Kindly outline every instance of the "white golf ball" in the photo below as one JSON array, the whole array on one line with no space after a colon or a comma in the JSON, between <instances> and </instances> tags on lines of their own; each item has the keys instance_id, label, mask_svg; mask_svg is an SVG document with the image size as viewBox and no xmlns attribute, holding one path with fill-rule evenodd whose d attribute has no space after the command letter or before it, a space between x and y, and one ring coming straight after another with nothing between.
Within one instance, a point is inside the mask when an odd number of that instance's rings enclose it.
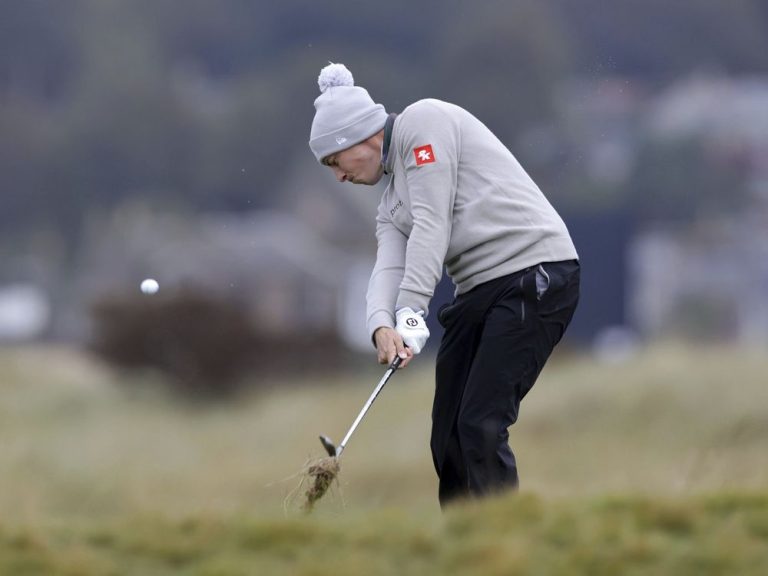
<instances>
[{"instance_id":1,"label":"white golf ball","mask_svg":"<svg viewBox=\"0 0 768 576\"><path fill-rule=\"evenodd\" d=\"M157 281L153 279L146 279L141 282L140 289L145 294L155 294L159 289L159 285Z\"/></svg>"}]
</instances>

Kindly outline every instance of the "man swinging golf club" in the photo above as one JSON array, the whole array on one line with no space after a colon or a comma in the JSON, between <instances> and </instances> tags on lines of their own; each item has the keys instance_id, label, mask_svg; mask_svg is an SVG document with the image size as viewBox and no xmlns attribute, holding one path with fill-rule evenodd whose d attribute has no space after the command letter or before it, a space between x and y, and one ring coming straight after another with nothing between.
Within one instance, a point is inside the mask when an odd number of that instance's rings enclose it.
<instances>
[{"instance_id":1,"label":"man swinging golf club","mask_svg":"<svg viewBox=\"0 0 768 576\"><path fill-rule=\"evenodd\" d=\"M442 506L455 498L484 495L519 485L515 458L508 444L508 427L517 420L520 402L533 385L553 349L569 324L578 301L580 268L577 254L565 224L510 151L473 115L458 106L434 99L418 100L399 114L388 114L361 86L355 86L351 73L341 64L332 64L321 70L309 145L317 160L332 169L339 182L374 185L386 174L391 177L380 202L376 219L377 255L367 294L367 326L381 363L391 363L397 354L405 367L423 348L430 334L423 320L444 267L456 286L454 302L438 311L438 320L445 330L437 357L431 448L439 483L439 498Z\"/></svg>"}]
</instances>

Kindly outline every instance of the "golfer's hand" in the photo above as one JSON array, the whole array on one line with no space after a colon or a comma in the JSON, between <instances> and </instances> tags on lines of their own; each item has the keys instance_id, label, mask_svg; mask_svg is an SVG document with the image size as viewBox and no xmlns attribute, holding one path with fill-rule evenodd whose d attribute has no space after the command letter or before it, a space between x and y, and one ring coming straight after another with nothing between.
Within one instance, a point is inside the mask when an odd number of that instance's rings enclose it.
<instances>
[{"instance_id":1,"label":"golfer's hand","mask_svg":"<svg viewBox=\"0 0 768 576\"><path fill-rule=\"evenodd\" d=\"M396 312L396 331L401 336L404 343L413 353L414 355L418 355L424 347L430 335L430 333L423 318L423 312L416 312L409 307L404 307Z\"/></svg>"},{"instance_id":2,"label":"golfer's hand","mask_svg":"<svg viewBox=\"0 0 768 576\"><path fill-rule=\"evenodd\" d=\"M400 365L400 369L406 367L414 355L412 351L405 347L402 339L395 329L387 327L379 327L374 334L374 339L377 350L379 364L391 364L397 354L403 359Z\"/></svg>"}]
</instances>

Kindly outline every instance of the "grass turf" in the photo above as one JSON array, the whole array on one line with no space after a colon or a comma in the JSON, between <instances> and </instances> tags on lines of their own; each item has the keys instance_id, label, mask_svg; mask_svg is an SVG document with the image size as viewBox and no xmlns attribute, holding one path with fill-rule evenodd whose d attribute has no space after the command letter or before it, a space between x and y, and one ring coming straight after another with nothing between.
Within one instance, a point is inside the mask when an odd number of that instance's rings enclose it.
<instances>
[{"instance_id":1,"label":"grass turf","mask_svg":"<svg viewBox=\"0 0 768 576\"><path fill-rule=\"evenodd\" d=\"M586 356L553 358L521 409L521 418L509 434L521 467L522 495L460 506L441 516L435 499L436 483L428 449L432 372L428 357L394 377L346 451L341 496L326 495L312 516L282 516L283 499L296 485L295 472L308 457L321 453L317 433L342 434L380 376L379 370L270 388L218 406L187 406L157 392L157 375L120 376L74 350L44 348L0 349L0 574L316 574L762 574L767 573L768 425L768 357L760 350L672 345L655 347L621 363L601 364Z\"/></svg>"},{"instance_id":2,"label":"grass turf","mask_svg":"<svg viewBox=\"0 0 768 576\"><path fill-rule=\"evenodd\" d=\"M436 521L404 510L381 510L367 514L351 513L341 517L302 517L269 520L242 516L228 517L199 516L173 520L154 517L99 523L0 528L0 573L23 576L28 574L73 575L169 574L210 575L284 574L313 576L452 574L487 576L516 574L529 576L643 574L686 576L716 574L763 575L768 569L768 494L754 493L671 499L635 497L548 500L525 493L457 506Z\"/></svg>"}]
</instances>

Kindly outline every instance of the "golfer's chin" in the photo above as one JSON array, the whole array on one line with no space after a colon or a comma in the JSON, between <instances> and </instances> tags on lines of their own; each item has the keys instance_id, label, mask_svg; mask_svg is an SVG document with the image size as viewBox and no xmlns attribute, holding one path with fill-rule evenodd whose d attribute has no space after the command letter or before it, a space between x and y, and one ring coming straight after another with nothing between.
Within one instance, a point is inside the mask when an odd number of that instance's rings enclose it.
<instances>
[{"instance_id":1,"label":"golfer's chin","mask_svg":"<svg viewBox=\"0 0 768 576\"><path fill-rule=\"evenodd\" d=\"M381 179L383 175L383 172L377 172L375 175L367 177L363 176L358 178L354 178L350 180L353 184L356 184L372 186L378 183Z\"/></svg>"}]
</instances>

